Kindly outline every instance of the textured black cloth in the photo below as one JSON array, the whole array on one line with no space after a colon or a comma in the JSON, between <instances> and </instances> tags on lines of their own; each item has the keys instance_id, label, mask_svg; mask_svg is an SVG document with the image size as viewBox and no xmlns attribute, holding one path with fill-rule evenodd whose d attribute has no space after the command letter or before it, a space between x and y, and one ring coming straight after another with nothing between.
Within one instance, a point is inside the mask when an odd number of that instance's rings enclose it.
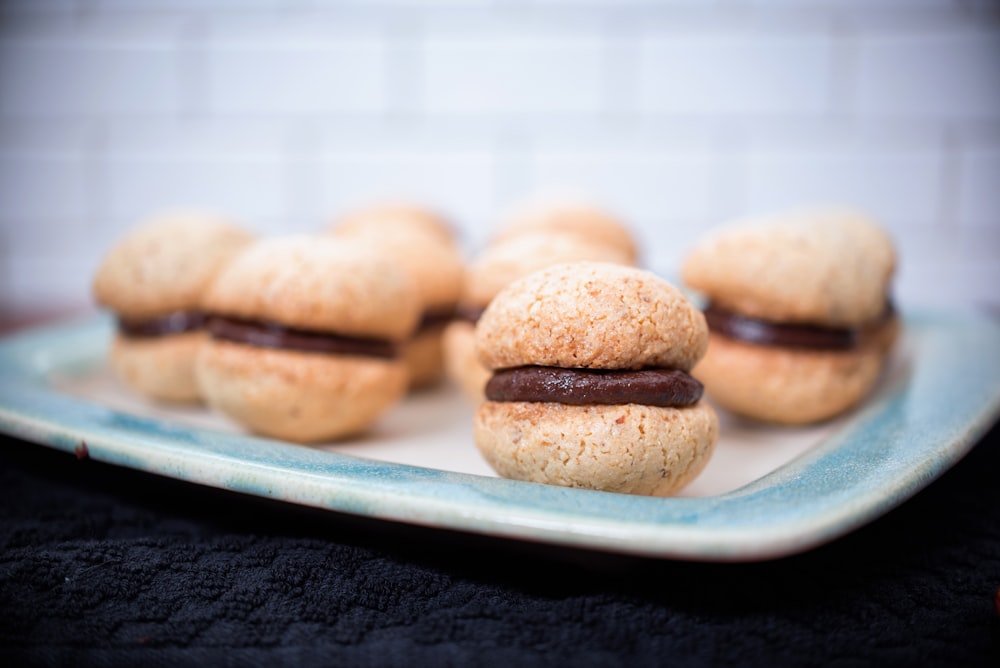
<instances>
[{"instance_id":1,"label":"textured black cloth","mask_svg":"<svg viewBox=\"0 0 1000 668\"><path fill-rule=\"evenodd\" d=\"M1000 580L1000 429L995 427L961 463L903 506L849 536L800 556L756 564L703 564L633 558L513 542L353 518L200 487L86 460L7 437L0 442L0 665L337 665L360 666L492 665L659 666L663 665L1000 666L1000 623L994 603Z\"/></svg>"}]
</instances>

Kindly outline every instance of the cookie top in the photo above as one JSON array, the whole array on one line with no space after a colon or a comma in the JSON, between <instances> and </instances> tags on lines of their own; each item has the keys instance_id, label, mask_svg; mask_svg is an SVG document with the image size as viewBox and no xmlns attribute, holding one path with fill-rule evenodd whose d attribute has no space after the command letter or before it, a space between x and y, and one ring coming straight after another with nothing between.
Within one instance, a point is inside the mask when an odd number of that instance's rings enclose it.
<instances>
[{"instance_id":1,"label":"cookie top","mask_svg":"<svg viewBox=\"0 0 1000 668\"><path fill-rule=\"evenodd\" d=\"M420 306L416 288L404 270L389 256L379 253L372 244L317 236L293 236L259 241L230 262L211 285L205 300L205 307L211 313L252 320L273 321L289 327L353 337L399 341L409 337L418 322Z\"/></svg>"},{"instance_id":2,"label":"cookie top","mask_svg":"<svg viewBox=\"0 0 1000 668\"><path fill-rule=\"evenodd\" d=\"M463 256L457 246L449 242L441 241L439 237L406 228L401 228L394 233L377 236L366 231L348 230L334 231L333 235L339 239L350 239L374 245L378 250L394 259L411 277L416 287L423 311L433 311L453 308L458 301L462 290L465 268Z\"/></svg>"},{"instance_id":3,"label":"cookie top","mask_svg":"<svg viewBox=\"0 0 1000 668\"><path fill-rule=\"evenodd\" d=\"M683 264L682 277L685 283L722 307L750 317L784 322L853 327L873 320L883 313L896 261L896 255L891 239L871 220L859 213L844 209L818 209L740 219L714 231L688 254Z\"/></svg>"},{"instance_id":4,"label":"cookie top","mask_svg":"<svg viewBox=\"0 0 1000 668\"><path fill-rule=\"evenodd\" d=\"M328 230L337 235L357 236L362 235L382 239L400 232L415 232L427 235L449 244L455 244L455 231L447 220L441 215L431 210L414 204L399 202L389 202L361 208L350 212L333 223Z\"/></svg>"},{"instance_id":5,"label":"cookie top","mask_svg":"<svg viewBox=\"0 0 1000 668\"><path fill-rule=\"evenodd\" d=\"M97 271L91 288L97 301L122 316L135 319L154 317L175 311L200 309L203 293L220 269L234 256L254 241L253 235L220 216L197 213L179 213L163 215L143 221L109 250Z\"/></svg>"},{"instance_id":6,"label":"cookie top","mask_svg":"<svg viewBox=\"0 0 1000 668\"><path fill-rule=\"evenodd\" d=\"M588 260L630 265L630 258L626 252L612 246L578 236L541 231L531 231L498 241L485 249L470 265L466 273L462 301L469 305L485 306L505 287L515 280L550 265L567 262Z\"/></svg>"},{"instance_id":7,"label":"cookie top","mask_svg":"<svg viewBox=\"0 0 1000 668\"><path fill-rule=\"evenodd\" d=\"M591 204L574 201L553 201L528 204L510 214L500 226L493 240L498 241L528 232L544 230L578 236L593 242L613 247L624 253L629 263L635 263L638 256L636 243L631 232L623 222L609 213Z\"/></svg>"},{"instance_id":8,"label":"cookie top","mask_svg":"<svg viewBox=\"0 0 1000 668\"><path fill-rule=\"evenodd\" d=\"M584 261L553 265L517 280L501 291L486 309L476 328L477 353L481 362L492 369L534 365L573 368L610 369L639 369L649 367L690 370L706 351L708 331L703 314L689 302L677 288L650 272L616 264Z\"/></svg>"}]
</instances>

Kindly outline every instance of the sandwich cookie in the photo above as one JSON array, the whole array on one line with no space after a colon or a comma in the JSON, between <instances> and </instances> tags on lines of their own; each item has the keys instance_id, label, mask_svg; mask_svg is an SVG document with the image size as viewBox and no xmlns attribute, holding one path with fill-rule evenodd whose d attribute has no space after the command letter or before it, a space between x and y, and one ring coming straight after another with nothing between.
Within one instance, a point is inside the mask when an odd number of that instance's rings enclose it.
<instances>
[{"instance_id":1,"label":"sandwich cookie","mask_svg":"<svg viewBox=\"0 0 1000 668\"><path fill-rule=\"evenodd\" d=\"M370 244L328 238L303 236L262 240L232 261L213 283L206 298L211 339L202 349L197 360L197 377L207 403L257 433L297 442L311 442L345 437L362 431L405 394L408 372L398 350L417 324L420 309L416 291L405 272L390 258L377 252Z\"/></svg>"},{"instance_id":2,"label":"sandwich cookie","mask_svg":"<svg viewBox=\"0 0 1000 668\"><path fill-rule=\"evenodd\" d=\"M494 372L486 387L486 401L479 405L474 420L474 441L485 459L502 477L573 487L634 494L665 496L677 492L701 472L712 454L718 435L718 420L712 408L701 399L702 387L688 372L703 355L707 344L707 327L703 316L676 288L651 273L631 267L597 262L557 264L519 279L500 292L485 311L476 328L476 345L481 362Z\"/></svg>"},{"instance_id":3,"label":"sandwich cookie","mask_svg":"<svg viewBox=\"0 0 1000 668\"><path fill-rule=\"evenodd\" d=\"M202 299L209 284L228 261L253 241L252 235L227 219L205 214L179 213L155 217L141 223L110 249L97 270L92 287L97 302L113 311L117 319L117 328L110 352L110 365L116 376L126 385L153 399L174 402L196 402L200 398L194 372L195 357L206 336L204 332L205 317Z\"/></svg>"},{"instance_id":4,"label":"sandwich cookie","mask_svg":"<svg viewBox=\"0 0 1000 668\"><path fill-rule=\"evenodd\" d=\"M502 289L515 280L548 266L565 262L589 260L625 264L630 262L628 254L614 247L577 236L541 231L533 231L513 236L488 246L467 268L461 298L454 321L446 327L444 338L445 365L448 377L461 387L465 395L475 403L483 400L483 390L492 372L479 362L475 349L474 331L476 322L488 304Z\"/></svg>"},{"instance_id":5,"label":"sandwich cookie","mask_svg":"<svg viewBox=\"0 0 1000 668\"><path fill-rule=\"evenodd\" d=\"M338 238L352 238L372 244L383 254L392 258L409 276L418 294L421 307L420 321L413 335L405 344L402 352L408 368L410 389L418 389L437 384L444 376L443 344L442 339L445 328L452 319L461 293L464 273L464 258L456 245L442 240L439 235L429 233L424 227L401 223L390 233L384 224L377 223L369 226L361 224L332 228L332 234Z\"/></svg>"},{"instance_id":6,"label":"sandwich cookie","mask_svg":"<svg viewBox=\"0 0 1000 668\"><path fill-rule=\"evenodd\" d=\"M806 424L831 418L858 404L870 392L897 337L901 325L888 296L897 258L890 238L868 218L849 210L803 211L737 220L709 235L687 255L682 267L683 282L706 297L705 312L711 332L708 353L692 373L705 384L707 395L719 406L750 418L785 424Z\"/></svg>"}]
</instances>

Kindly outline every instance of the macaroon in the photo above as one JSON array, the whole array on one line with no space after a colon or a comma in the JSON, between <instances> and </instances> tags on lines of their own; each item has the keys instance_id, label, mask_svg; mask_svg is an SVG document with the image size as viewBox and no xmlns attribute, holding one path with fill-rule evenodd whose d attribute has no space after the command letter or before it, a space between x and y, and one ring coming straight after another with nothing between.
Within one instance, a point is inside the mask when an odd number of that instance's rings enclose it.
<instances>
[{"instance_id":1,"label":"macaroon","mask_svg":"<svg viewBox=\"0 0 1000 668\"><path fill-rule=\"evenodd\" d=\"M391 259L368 244L322 237L298 236L262 240L230 262L211 285L205 300L210 337L197 358L197 378L207 404L256 433L290 441L309 442L338 439L362 432L404 395L407 385L407 370L399 349L415 328L419 317L419 297L407 274Z\"/></svg>"},{"instance_id":2,"label":"macaroon","mask_svg":"<svg viewBox=\"0 0 1000 668\"><path fill-rule=\"evenodd\" d=\"M566 262L586 260L630 264L630 255L618 248L579 236L543 231L533 231L513 236L488 246L467 266L461 297L454 319L446 328L444 334L445 367L449 378L459 386L467 398L475 403L483 400L485 385L492 373L479 362L475 348L475 325L488 304L502 289L515 280L550 265Z\"/></svg>"},{"instance_id":3,"label":"macaroon","mask_svg":"<svg viewBox=\"0 0 1000 668\"><path fill-rule=\"evenodd\" d=\"M707 394L717 406L746 417L778 424L808 424L832 418L861 403L874 388L901 328L890 296L897 255L891 239L873 220L858 212L845 209L810 209L739 219L712 232L687 254L682 266L682 280L707 300L704 308L710 331L708 352L693 372L705 385Z\"/></svg>"},{"instance_id":4,"label":"macaroon","mask_svg":"<svg viewBox=\"0 0 1000 668\"><path fill-rule=\"evenodd\" d=\"M613 247L625 255L629 264L637 264L639 255L636 240L630 227L616 216L596 205L584 201L555 199L531 201L523 204L508 214L498 227L493 239L496 242L526 233L545 231L577 236L591 242Z\"/></svg>"},{"instance_id":5,"label":"macaroon","mask_svg":"<svg viewBox=\"0 0 1000 668\"><path fill-rule=\"evenodd\" d=\"M200 396L194 370L196 354L206 338L203 298L208 286L228 261L254 241L253 235L228 219L207 213L169 213L144 220L117 242L104 257L93 280L92 290L97 303L113 311L117 321L109 359L113 372L125 385L154 400L184 403L199 402Z\"/></svg>"},{"instance_id":6,"label":"macaroon","mask_svg":"<svg viewBox=\"0 0 1000 668\"><path fill-rule=\"evenodd\" d=\"M476 345L481 362L492 371L484 400L475 411L474 438L479 451L499 475L508 478L571 487L641 495L667 496L678 492L701 472L713 453L719 430L717 415L702 397L702 385L688 373L706 351L708 330L703 315L677 288L650 272L612 263L578 262L553 265L512 282L492 300L476 327Z\"/></svg>"}]
</instances>

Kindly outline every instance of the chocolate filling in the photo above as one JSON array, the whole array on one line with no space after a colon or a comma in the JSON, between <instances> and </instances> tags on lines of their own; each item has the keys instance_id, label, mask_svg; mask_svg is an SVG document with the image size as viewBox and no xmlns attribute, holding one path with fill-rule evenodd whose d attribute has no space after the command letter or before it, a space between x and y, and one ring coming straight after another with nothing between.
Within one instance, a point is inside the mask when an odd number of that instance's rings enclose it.
<instances>
[{"instance_id":1,"label":"chocolate filling","mask_svg":"<svg viewBox=\"0 0 1000 668\"><path fill-rule=\"evenodd\" d=\"M119 318L117 325L119 332L124 336L134 338L151 338L199 330L204 328L207 320L206 314L200 311L191 310L187 311L177 311L161 316L153 318L132 320Z\"/></svg>"},{"instance_id":2,"label":"chocolate filling","mask_svg":"<svg viewBox=\"0 0 1000 668\"><path fill-rule=\"evenodd\" d=\"M459 305L456 309L454 315L455 319L462 321L468 322L472 324L476 324L485 310L486 307L469 305Z\"/></svg>"},{"instance_id":3,"label":"chocolate filling","mask_svg":"<svg viewBox=\"0 0 1000 668\"><path fill-rule=\"evenodd\" d=\"M638 404L662 407L681 407L693 405L700 400L703 390L702 384L686 372L668 369L614 370L574 369L536 366L526 366L496 371L486 385L486 398L492 401L554 402L573 405L599 404L603 405Z\"/></svg>"},{"instance_id":4,"label":"chocolate filling","mask_svg":"<svg viewBox=\"0 0 1000 668\"><path fill-rule=\"evenodd\" d=\"M440 309L433 309L425 311L417 328L416 333L420 333L426 330L445 325L452 320L455 315L455 309L451 308L444 308Z\"/></svg>"},{"instance_id":5,"label":"chocolate filling","mask_svg":"<svg viewBox=\"0 0 1000 668\"><path fill-rule=\"evenodd\" d=\"M355 338L291 328L272 321L251 321L219 316L213 316L208 319L207 328L213 338L262 347L320 353L369 356L383 358L395 358L398 354L397 346L392 342L383 340Z\"/></svg>"},{"instance_id":6,"label":"chocolate filling","mask_svg":"<svg viewBox=\"0 0 1000 668\"><path fill-rule=\"evenodd\" d=\"M859 345L861 329L839 328L830 328L810 325L779 323L743 316L709 303L703 314L711 331L724 336L751 344L826 350L847 350ZM891 312L891 307L887 307L886 318Z\"/></svg>"}]
</instances>

